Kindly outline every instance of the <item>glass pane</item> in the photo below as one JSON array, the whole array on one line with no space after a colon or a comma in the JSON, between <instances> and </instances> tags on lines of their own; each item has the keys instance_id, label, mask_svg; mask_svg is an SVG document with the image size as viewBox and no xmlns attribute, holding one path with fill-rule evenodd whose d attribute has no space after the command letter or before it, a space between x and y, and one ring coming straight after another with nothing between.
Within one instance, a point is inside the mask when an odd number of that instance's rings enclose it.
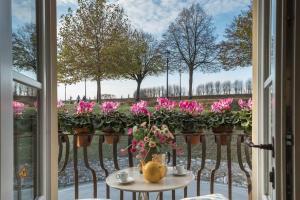
<instances>
[{"instance_id":1,"label":"glass pane","mask_svg":"<svg viewBox=\"0 0 300 200\"><path fill-rule=\"evenodd\" d=\"M33 199L36 197L37 179L37 155L38 117L37 110L38 100L37 102L38 93L37 89L14 82L14 99L13 103L14 119L14 200Z\"/></svg>"},{"instance_id":2,"label":"glass pane","mask_svg":"<svg viewBox=\"0 0 300 200\"><path fill-rule=\"evenodd\" d=\"M270 6L270 25L269 30L270 28L269 35L269 55L270 53L269 60L269 72L271 75L273 71L274 72L275 65L276 59L276 1L274 0L272 0Z\"/></svg>"},{"instance_id":3,"label":"glass pane","mask_svg":"<svg viewBox=\"0 0 300 200\"><path fill-rule=\"evenodd\" d=\"M37 48L37 40L36 17L36 0L12 0L12 33L13 55L13 69L37 81L37 69L38 69L37 65L38 61Z\"/></svg>"}]
</instances>

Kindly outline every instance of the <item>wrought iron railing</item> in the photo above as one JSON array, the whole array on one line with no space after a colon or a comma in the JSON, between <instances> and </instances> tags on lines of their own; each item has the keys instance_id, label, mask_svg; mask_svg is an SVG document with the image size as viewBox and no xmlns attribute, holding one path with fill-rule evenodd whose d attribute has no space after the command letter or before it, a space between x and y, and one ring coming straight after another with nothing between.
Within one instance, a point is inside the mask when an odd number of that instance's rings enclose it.
<instances>
[{"instance_id":1,"label":"wrought iron railing","mask_svg":"<svg viewBox=\"0 0 300 200\"><path fill-rule=\"evenodd\" d=\"M228 193L227 195L230 200L232 199L232 161L236 162L246 178L247 182L248 200L252 199L251 167L251 155L249 147L244 142L247 136L245 134L235 133L230 135L224 134L227 138L227 144L222 145L221 140L222 134L216 135L216 136L211 133L205 133L200 136L201 146L200 150L201 156L201 162L196 173L196 182L195 195L199 196L201 193L201 189L200 185L201 177L206 165L207 157L208 143L209 139L215 138L213 142L216 144L216 148L212 150L215 152L216 159L214 168L210 171L210 193L215 193L215 182L216 174L219 169L222 158L222 146L227 149L226 154L228 185L227 183ZM74 173L74 182L75 200L79 197L78 159L78 148L76 143L77 137L82 136L78 134L71 134L59 133L59 150L58 161L60 165L59 175L64 172L69 162L72 162ZM103 151L104 151L104 135L98 133L93 134L89 134L97 145L99 166L104 173L106 178L109 174L109 171L105 166ZM92 176L93 192L93 197L97 199L97 181L96 170L90 166L88 152L89 147L82 147L83 151L83 162L87 170L91 172ZM111 146L112 150L112 157L114 169L119 171L120 167L118 160L119 155L118 148L118 141L116 138ZM181 140L186 142L186 145L187 169L191 169L192 165L192 152L193 154L192 145L190 139L185 140ZM176 149L169 153L169 164L175 166L177 161ZM128 167L134 167L134 156L131 152L129 146L127 157L128 155ZM110 187L106 185L105 194L100 194L101 197L110 198ZM184 190L184 197L188 196L188 190L187 186ZM131 144L132 137L128 136L121 136L124 137L128 137L128 145ZM120 190L120 200L124 199L124 193ZM175 191L172 191L172 199L175 200L176 196ZM133 200L137 199L137 194L133 192L132 197ZM164 198L164 194L160 193L159 197L161 200ZM236 151L235 157L234 159L231 152ZM176 136L176 139L182 136Z\"/></svg>"}]
</instances>

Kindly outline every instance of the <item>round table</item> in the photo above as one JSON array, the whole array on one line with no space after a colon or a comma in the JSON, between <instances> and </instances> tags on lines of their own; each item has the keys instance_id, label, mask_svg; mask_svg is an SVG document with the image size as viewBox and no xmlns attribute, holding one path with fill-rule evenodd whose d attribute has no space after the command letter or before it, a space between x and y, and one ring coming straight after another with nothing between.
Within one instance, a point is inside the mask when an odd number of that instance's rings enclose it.
<instances>
[{"instance_id":1,"label":"round table","mask_svg":"<svg viewBox=\"0 0 300 200\"><path fill-rule=\"evenodd\" d=\"M191 171L187 171L187 175L183 176L174 176L173 173L173 169L172 167L168 167L168 171L167 176L163 178L160 182L156 183L150 183L144 180L143 175L139 173L139 168L135 167L131 167L133 168L127 168L113 173L106 178L106 182L110 187L123 191L136 192L143 196L143 199L148 199L148 193L151 192L160 192L174 190L179 188L183 188L190 184L194 179L194 175ZM134 182L129 184L120 184L117 179L116 174L120 172L124 171L128 172L129 176L130 177L134 178Z\"/></svg>"}]
</instances>

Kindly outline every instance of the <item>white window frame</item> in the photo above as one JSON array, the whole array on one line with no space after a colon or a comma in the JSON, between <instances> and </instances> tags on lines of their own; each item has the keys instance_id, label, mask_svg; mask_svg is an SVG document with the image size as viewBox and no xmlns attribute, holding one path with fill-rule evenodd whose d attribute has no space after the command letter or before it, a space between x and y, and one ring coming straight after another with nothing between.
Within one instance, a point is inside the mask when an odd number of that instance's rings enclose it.
<instances>
[{"instance_id":1,"label":"white window frame","mask_svg":"<svg viewBox=\"0 0 300 200\"><path fill-rule=\"evenodd\" d=\"M57 97L56 64L56 1L50 0L39 0L37 6L37 13L38 17L37 28L39 31L39 80L36 81L26 76L12 70L12 42L11 0L1 0L0 13L0 97L0 189L0 199L14 199L14 190L13 186L14 174L13 150L14 146L13 125L13 111L12 107L13 95L13 80L29 86L39 89L39 96L40 100L39 109L39 128L40 132L38 157L40 162L38 163L40 171L38 171L39 178L38 187L38 195L43 196L48 200L58 200L57 180L58 172L57 153L58 149L57 132L57 113L56 109Z\"/></svg>"}]
</instances>

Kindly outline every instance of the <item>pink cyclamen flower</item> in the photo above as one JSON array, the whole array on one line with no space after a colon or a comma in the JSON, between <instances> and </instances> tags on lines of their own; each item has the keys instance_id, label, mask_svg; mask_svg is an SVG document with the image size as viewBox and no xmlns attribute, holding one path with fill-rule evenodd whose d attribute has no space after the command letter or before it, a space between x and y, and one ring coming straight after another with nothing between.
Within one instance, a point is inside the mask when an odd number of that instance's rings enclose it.
<instances>
[{"instance_id":1,"label":"pink cyclamen flower","mask_svg":"<svg viewBox=\"0 0 300 200\"><path fill-rule=\"evenodd\" d=\"M128 135L132 135L133 133L133 128L129 128L128 131Z\"/></svg>"},{"instance_id":2,"label":"pink cyclamen flower","mask_svg":"<svg viewBox=\"0 0 300 200\"><path fill-rule=\"evenodd\" d=\"M245 100L245 101L241 99L239 99L238 103L241 109L244 110L252 110L252 107L253 103L251 98L249 99L247 100L249 101Z\"/></svg>"},{"instance_id":3,"label":"pink cyclamen flower","mask_svg":"<svg viewBox=\"0 0 300 200\"><path fill-rule=\"evenodd\" d=\"M135 115L149 115L150 113L147 106L148 106L148 103L145 101L141 101L137 103L136 103L131 106L130 111Z\"/></svg>"},{"instance_id":4,"label":"pink cyclamen flower","mask_svg":"<svg viewBox=\"0 0 300 200\"><path fill-rule=\"evenodd\" d=\"M198 101L180 101L179 103L179 107L182 112L185 112L191 114L199 114L203 112L204 108L202 104L197 102Z\"/></svg>"},{"instance_id":5,"label":"pink cyclamen flower","mask_svg":"<svg viewBox=\"0 0 300 200\"><path fill-rule=\"evenodd\" d=\"M211 105L211 111L217 113L221 113L226 111L230 111L231 109L231 105L233 101L233 99L232 98L228 98L226 99L220 99L219 101L215 102Z\"/></svg>"},{"instance_id":6,"label":"pink cyclamen flower","mask_svg":"<svg viewBox=\"0 0 300 200\"><path fill-rule=\"evenodd\" d=\"M107 114L115 111L119 108L120 104L121 103L110 101L105 101L107 102L103 102L100 107L103 112Z\"/></svg>"},{"instance_id":7,"label":"pink cyclamen flower","mask_svg":"<svg viewBox=\"0 0 300 200\"><path fill-rule=\"evenodd\" d=\"M174 101L172 101L167 98L157 98L157 103L156 108L155 106L156 110L164 109L167 110L173 110L177 105L178 104Z\"/></svg>"},{"instance_id":8,"label":"pink cyclamen flower","mask_svg":"<svg viewBox=\"0 0 300 200\"><path fill-rule=\"evenodd\" d=\"M22 115L23 111L24 111L25 107L24 103L19 102L17 101L13 101L13 110L15 115Z\"/></svg>"},{"instance_id":9,"label":"pink cyclamen flower","mask_svg":"<svg viewBox=\"0 0 300 200\"><path fill-rule=\"evenodd\" d=\"M93 112L93 108L95 104L94 102L89 102L81 101L77 104L76 108L77 114L80 114L89 113Z\"/></svg>"},{"instance_id":10,"label":"pink cyclamen flower","mask_svg":"<svg viewBox=\"0 0 300 200\"><path fill-rule=\"evenodd\" d=\"M61 100L57 102L57 108L61 108L64 107L65 103L64 105L63 100L62 102Z\"/></svg>"}]
</instances>

